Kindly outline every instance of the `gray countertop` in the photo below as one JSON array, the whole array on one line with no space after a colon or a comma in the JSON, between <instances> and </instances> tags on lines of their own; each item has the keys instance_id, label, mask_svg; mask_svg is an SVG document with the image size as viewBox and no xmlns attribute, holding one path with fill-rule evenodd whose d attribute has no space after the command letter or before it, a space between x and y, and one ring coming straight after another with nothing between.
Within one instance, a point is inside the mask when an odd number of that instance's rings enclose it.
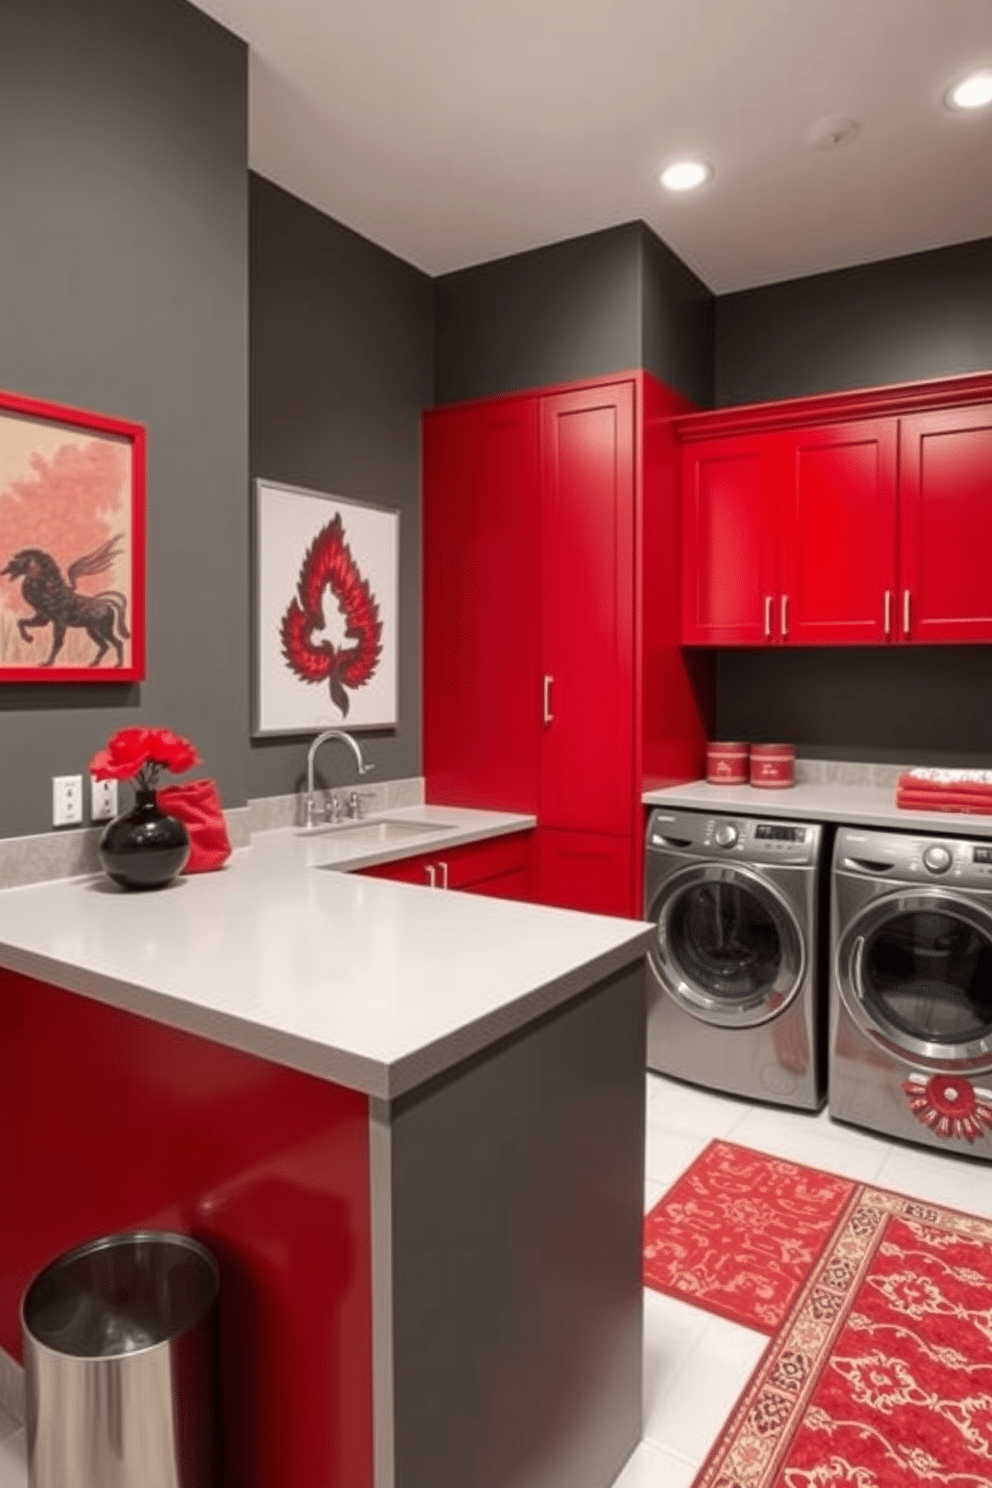
<instances>
[{"instance_id":1,"label":"gray countertop","mask_svg":"<svg viewBox=\"0 0 992 1488\"><path fill-rule=\"evenodd\" d=\"M793 787L781 789L756 788L749 785L725 786L699 781L644 792L644 805L680 807L710 812L828 822L946 835L992 838L992 815L906 810L895 806L895 784L853 783L837 780L800 780Z\"/></svg>"},{"instance_id":2,"label":"gray countertop","mask_svg":"<svg viewBox=\"0 0 992 1488\"><path fill-rule=\"evenodd\" d=\"M639 922L390 882L341 871L400 856L437 850L533 827L534 817L421 805L390 812L389 842L376 842L373 821L365 832L329 829L306 834L291 828L259 833L218 872L179 878L163 890L127 894L98 874L0 891L0 966L386 1099L397 1096L640 958L651 931Z\"/></svg>"}]
</instances>

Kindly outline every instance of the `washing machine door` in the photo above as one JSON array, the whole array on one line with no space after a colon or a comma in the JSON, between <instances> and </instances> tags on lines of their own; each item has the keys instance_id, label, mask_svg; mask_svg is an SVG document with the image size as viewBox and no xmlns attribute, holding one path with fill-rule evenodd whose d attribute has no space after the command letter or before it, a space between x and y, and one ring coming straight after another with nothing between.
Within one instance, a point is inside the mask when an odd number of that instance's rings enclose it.
<instances>
[{"instance_id":1,"label":"washing machine door","mask_svg":"<svg viewBox=\"0 0 992 1488\"><path fill-rule=\"evenodd\" d=\"M732 1027L751 1027L773 1018L789 1004L801 988L806 966L806 941L793 908L774 884L759 874L740 865L694 864L671 876L658 891L648 911L655 924L655 936L648 958L665 992L686 1011L706 1023Z\"/></svg>"},{"instance_id":2,"label":"washing machine door","mask_svg":"<svg viewBox=\"0 0 992 1488\"><path fill-rule=\"evenodd\" d=\"M883 896L854 917L839 941L835 971L840 994L850 1016L863 1031L889 1051L915 1064L925 1059L941 1069L987 1068L992 1054L992 916L979 902L956 898L937 889L919 889Z\"/></svg>"}]
</instances>

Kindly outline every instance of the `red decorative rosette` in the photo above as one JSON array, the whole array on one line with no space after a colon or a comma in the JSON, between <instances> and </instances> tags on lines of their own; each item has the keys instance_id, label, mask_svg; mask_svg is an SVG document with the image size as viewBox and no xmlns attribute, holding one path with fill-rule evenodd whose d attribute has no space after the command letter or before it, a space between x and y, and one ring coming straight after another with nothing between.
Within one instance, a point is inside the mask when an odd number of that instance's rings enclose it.
<instances>
[{"instance_id":1,"label":"red decorative rosette","mask_svg":"<svg viewBox=\"0 0 992 1488\"><path fill-rule=\"evenodd\" d=\"M968 1079L962 1076L941 1074L924 1081L921 1076L912 1076L902 1086L916 1119L942 1138L962 1138L971 1143L992 1129L992 1098L983 1091L978 1092Z\"/></svg>"},{"instance_id":2,"label":"red decorative rosette","mask_svg":"<svg viewBox=\"0 0 992 1488\"><path fill-rule=\"evenodd\" d=\"M288 666L303 682L315 684L327 681L331 698L344 717L348 714L350 701L347 690L365 685L374 674L381 652L382 624L377 600L356 564L346 540L340 512L315 536L302 561L296 592L281 621L282 652ZM327 638L314 642L314 632L324 629L323 590L330 589L346 622L345 636L356 644L337 648Z\"/></svg>"},{"instance_id":3,"label":"red decorative rosette","mask_svg":"<svg viewBox=\"0 0 992 1488\"><path fill-rule=\"evenodd\" d=\"M165 728L128 727L120 730L112 736L104 749L97 751L89 763L90 773L98 779L134 779L145 788L153 787L162 769L177 774L185 772L199 762L199 756L193 745L186 739Z\"/></svg>"}]
</instances>

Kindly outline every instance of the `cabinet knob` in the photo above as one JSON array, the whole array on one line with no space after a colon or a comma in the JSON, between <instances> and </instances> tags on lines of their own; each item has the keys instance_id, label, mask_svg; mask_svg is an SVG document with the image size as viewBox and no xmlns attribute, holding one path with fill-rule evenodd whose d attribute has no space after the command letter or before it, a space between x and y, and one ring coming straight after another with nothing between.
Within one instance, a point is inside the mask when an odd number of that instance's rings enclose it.
<instances>
[{"instance_id":1,"label":"cabinet knob","mask_svg":"<svg viewBox=\"0 0 992 1488\"><path fill-rule=\"evenodd\" d=\"M551 692L553 681L553 676L546 674L543 679L543 720L546 725L553 723L553 716L551 698Z\"/></svg>"},{"instance_id":2,"label":"cabinet knob","mask_svg":"<svg viewBox=\"0 0 992 1488\"><path fill-rule=\"evenodd\" d=\"M911 617L911 598L910 591L908 588L904 590L903 603L903 631L906 636L910 635Z\"/></svg>"},{"instance_id":3,"label":"cabinet knob","mask_svg":"<svg viewBox=\"0 0 992 1488\"><path fill-rule=\"evenodd\" d=\"M892 591L887 588L884 592L884 634L888 637L891 633Z\"/></svg>"},{"instance_id":4,"label":"cabinet knob","mask_svg":"<svg viewBox=\"0 0 992 1488\"><path fill-rule=\"evenodd\" d=\"M764 613L764 634L766 639L770 639L772 634L772 616L773 596L768 594L765 598Z\"/></svg>"},{"instance_id":5,"label":"cabinet knob","mask_svg":"<svg viewBox=\"0 0 992 1488\"><path fill-rule=\"evenodd\" d=\"M788 633L788 611L789 597L786 593L781 596L781 633L784 638Z\"/></svg>"}]
</instances>

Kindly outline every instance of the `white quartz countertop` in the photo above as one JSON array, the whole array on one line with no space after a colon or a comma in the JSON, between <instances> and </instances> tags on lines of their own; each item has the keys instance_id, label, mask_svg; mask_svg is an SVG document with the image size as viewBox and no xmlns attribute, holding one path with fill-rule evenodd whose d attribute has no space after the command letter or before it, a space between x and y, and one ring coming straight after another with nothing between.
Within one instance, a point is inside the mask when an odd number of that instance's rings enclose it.
<instances>
[{"instance_id":1,"label":"white quartz countertop","mask_svg":"<svg viewBox=\"0 0 992 1488\"><path fill-rule=\"evenodd\" d=\"M423 805L381 814L394 824L386 842L366 841L376 833L329 829L306 835L292 828L259 833L218 872L181 877L162 890L123 892L101 874L0 891L0 966L385 1099L401 1094L640 958L651 931L643 923L373 879L321 867L347 868L532 828L533 817Z\"/></svg>"},{"instance_id":2,"label":"white quartz countertop","mask_svg":"<svg viewBox=\"0 0 992 1488\"><path fill-rule=\"evenodd\" d=\"M895 785L855 784L837 781L800 783L785 789L761 789L749 785L725 786L699 781L645 792L642 799L646 805L679 807L710 812L793 819L814 822L833 822L856 826L876 826L887 829L929 833L935 836L950 835L992 838L992 815L951 812L913 811L895 807Z\"/></svg>"}]
</instances>

